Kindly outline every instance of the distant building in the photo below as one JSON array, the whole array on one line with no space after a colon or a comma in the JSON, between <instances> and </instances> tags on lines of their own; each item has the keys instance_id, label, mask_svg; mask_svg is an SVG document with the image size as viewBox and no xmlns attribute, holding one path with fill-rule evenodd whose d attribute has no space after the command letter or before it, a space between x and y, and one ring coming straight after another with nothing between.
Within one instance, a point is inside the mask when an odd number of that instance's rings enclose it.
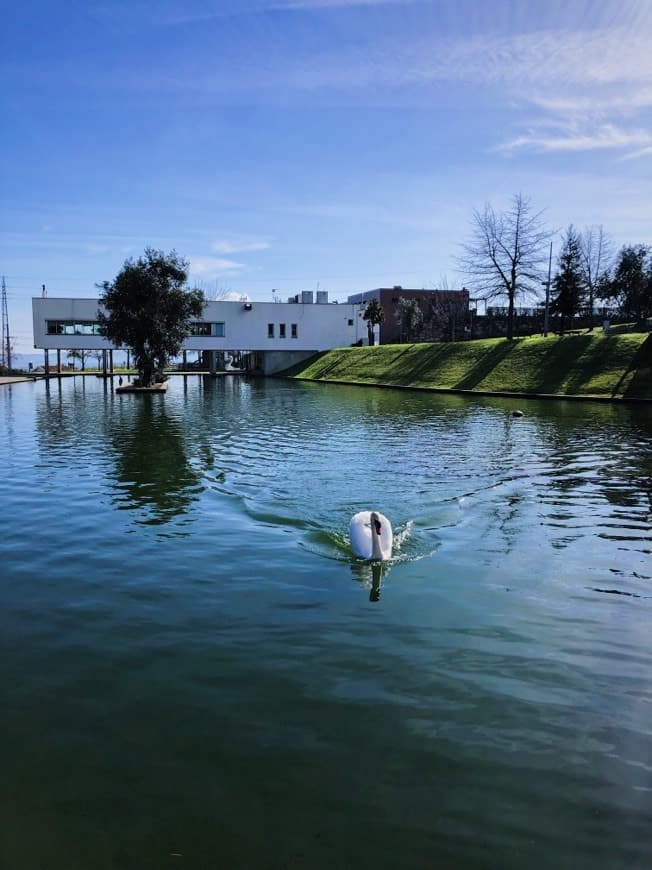
<instances>
[{"instance_id":1,"label":"distant building","mask_svg":"<svg viewBox=\"0 0 652 870\"><path fill-rule=\"evenodd\" d=\"M353 345L366 336L366 326L358 316L358 307L350 304L328 304L327 292L319 292L314 303L312 291L295 296L289 303L255 302L244 296L236 301L207 301L202 318L192 322L192 331L183 344L183 357L192 352L203 367L212 371L224 367L226 360L246 357L247 367L270 374L288 367L320 351ZM49 351L57 352L57 368L61 369L61 353L73 350L101 350L110 355L107 366L112 369L112 352L118 349L102 336L97 317L100 301L96 298L38 298L32 300L34 347L45 351L45 367L49 365Z\"/></svg>"},{"instance_id":2,"label":"distant building","mask_svg":"<svg viewBox=\"0 0 652 870\"><path fill-rule=\"evenodd\" d=\"M410 289L397 285L391 288L380 288L348 296L348 304L364 306L373 299L378 299L383 309L385 318L380 327L379 344L399 343L403 338L397 316L399 299L417 300L423 315L423 323L422 334L418 337L425 340L455 340L463 337L469 322L469 290L444 290Z\"/></svg>"}]
</instances>

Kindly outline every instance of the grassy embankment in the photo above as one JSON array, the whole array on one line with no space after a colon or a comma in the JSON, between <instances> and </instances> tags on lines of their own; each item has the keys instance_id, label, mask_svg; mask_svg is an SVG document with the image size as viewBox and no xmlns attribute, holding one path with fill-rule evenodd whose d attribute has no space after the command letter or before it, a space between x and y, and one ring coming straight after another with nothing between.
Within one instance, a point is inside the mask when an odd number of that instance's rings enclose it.
<instances>
[{"instance_id":1,"label":"grassy embankment","mask_svg":"<svg viewBox=\"0 0 652 870\"><path fill-rule=\"evenodd\" d=\"M445 390L636 399L652 399L652 336L645 333L605 334L596 332L572 336L531 337L517 340L489 339L455 343L436 343L336 349L316 356L282 374L292 378Z\"/></svg>"}]
</instances>

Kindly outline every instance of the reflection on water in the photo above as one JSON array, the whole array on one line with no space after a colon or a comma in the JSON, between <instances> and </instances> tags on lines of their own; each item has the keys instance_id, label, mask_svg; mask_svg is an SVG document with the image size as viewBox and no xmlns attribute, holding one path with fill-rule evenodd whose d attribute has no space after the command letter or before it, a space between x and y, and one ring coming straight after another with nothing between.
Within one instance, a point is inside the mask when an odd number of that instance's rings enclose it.
<instances>
[{"instance_id":1,"label":"reflection on water","mask_svg":"<svg viewBox=\"0 0 652 870\"><path fill-rule=\"evenodd\" d=\"M36 432L38 438L42 481L54 481L74 471L86 476L93 475L101 479L117 508L131 512L136 524L163 525L188 513L204 487L202 476L214 466L214 454L208 438L194 439L192 457L188 453L188 433L179 419L170 415L163 396L115 395L111 379L99 379L95 382L83 376L67 382L55 379L46 383L36 402Z\"/></svg>"},{"instance_id":2,"label":"reflection on water","mask_svg":"<svg viewBox=\"0 0 652 870\"><path fill-rule=\"evenodd\" d=\"M430 868L643 868L652 853L652 756L650 750L652 413L648 408L518 400L526 416L512 419L515 402L234 378L172 378L166 397L117 396L104 379L79 378L0 389L3 531L0 541L0 767L5 785L1 863L12 868L141 870L181 862L190 867ZM391 562L353 561L347 531L351 515L372 506L388 515L397 534Z\"/></svg>"},{"instance_id":3,"label":"reflection on water","mask_svg":"<svg viewBox=\"0 0 652 870\"><path fill-rule=\"evenodd\" d=\"M387 562L354 562L351 567L353 577L366 588L369 589L369 598L370 602L379 602L381 594L381 584L384 577L388 574L391 569L391 563Z\"/></svg>"},{"instance_id":4,"label":"reflection on water","mask_svg":"<svg viewBox=\"0 0 652 870\"><path fill-rule=\"evenodd\" d=\"M173 517L186 513L202 491L201 475L190 466L185 450L184 433L167 414L164 396L127 395L121 398L133 403L131 407L119 407L113 417L107 434L111 440L114 464L112 471L116 482L114 498L120 509L140 511L142 518L139 522L158 524L166 523Z\"/></svg>"}]
</instances>

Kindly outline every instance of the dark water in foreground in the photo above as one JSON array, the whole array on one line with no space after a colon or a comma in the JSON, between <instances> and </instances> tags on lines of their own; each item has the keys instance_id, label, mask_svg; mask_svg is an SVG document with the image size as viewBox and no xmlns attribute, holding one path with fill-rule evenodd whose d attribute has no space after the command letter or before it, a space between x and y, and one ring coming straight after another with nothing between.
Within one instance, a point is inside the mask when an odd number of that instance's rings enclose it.
<instances>
[{"instance_id":1,"label":"dark water in foreground","mask_svg":"<svg viewBox=\"0 0 652 870\"><path fill-rule=\"evenodd\" d=\"M174 378L166 397L115 396L98 378L20 385L0 389L2 536L0 540L0 865L10 870L94 868L631 868L652 866L652 410L637 407L482 400L284 382ZM392 519L399 541L394 560L382 573L351 558L346 539L350 515L376 506ZM516 405L527 412L521 420L509 416Z\"/></svg>"}]
</instances>

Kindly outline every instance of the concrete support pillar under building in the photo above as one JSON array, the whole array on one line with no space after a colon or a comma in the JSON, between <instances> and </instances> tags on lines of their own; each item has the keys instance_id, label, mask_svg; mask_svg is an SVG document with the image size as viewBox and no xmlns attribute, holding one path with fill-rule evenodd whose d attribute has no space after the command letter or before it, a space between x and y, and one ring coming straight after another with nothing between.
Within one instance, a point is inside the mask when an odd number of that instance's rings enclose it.
<instances>
[{"instance_id":1,"label":"concrete support pillar under building","mask_svg":"<svg viewBox=\"0 0 652 870\"><path fill-rule=\"evenodd\" d=\"M211 375L215 375L217 370L217 351L211 350L209 353L209 369Z\"/></svg>"},{"instance_id":2,"label":"concrete support pillar under building","mask_svg":"<svg viewBox=\"0 0 652 870\"><path fill-rule=\"evenodd\" d=\"M50 377L49 362L49 350L44 348L44 366L46 379Z\"/></svg>"},{"instance_id":3,"label":"concrete support pillar under building","mask_svg":"<svg viewBox=\"0 0 652 870\"><path fill-rule=\"evenodd\" d=\"M114 372L113 349L109 349L109 366L110 374L113 376Z\"/></svg>"},{"instance_id":4,"label":"concrete support pillar under building","mask_svg":"<svg viewBox=\"0 0 652 870\"><path fill-rule=\"evenodd\" d=\"M57 348L57 374L60 375L61 373L61 350Z\"/></svg>"}]
</instances>

